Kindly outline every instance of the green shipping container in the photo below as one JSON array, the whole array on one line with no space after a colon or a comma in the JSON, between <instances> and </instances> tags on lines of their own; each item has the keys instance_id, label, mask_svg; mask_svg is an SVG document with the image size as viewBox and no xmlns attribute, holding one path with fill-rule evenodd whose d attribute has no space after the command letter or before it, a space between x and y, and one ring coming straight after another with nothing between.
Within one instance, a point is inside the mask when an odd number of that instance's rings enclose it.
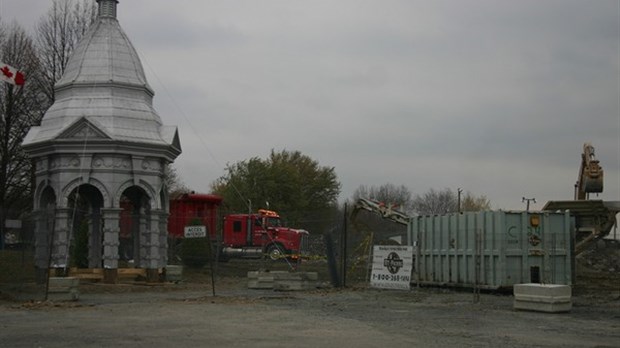
<instances>
[{"instance_id":1,"label":"green shipping container","mask_svg":"<svg viewBox=\"0 0 620 348\"><path fill-rule=\"evenodd\" d=\"M514 284L531 283L573 285L574 245L574 224L570 213L490 211L430 216L417 216L411 218L408 228L408 239L415 250L415 258L412 279L413 283L444 286L469 287L484 289L511 288Z\"/></svg>"}]
</instances>

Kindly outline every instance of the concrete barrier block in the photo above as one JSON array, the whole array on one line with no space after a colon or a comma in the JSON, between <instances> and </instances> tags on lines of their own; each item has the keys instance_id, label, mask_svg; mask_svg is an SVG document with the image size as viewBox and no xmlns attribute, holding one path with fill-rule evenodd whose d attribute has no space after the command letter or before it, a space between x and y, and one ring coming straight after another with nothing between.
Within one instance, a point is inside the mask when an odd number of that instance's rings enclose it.
<instances>
[{"instance_id":1,"label":"concrete barrier block","mask_svg":"<svg viewBox=\"0 0 620 348\"><path fill-rule=\"evenodd\" d=\"M272 282L260 282L256 280L249 280L248 283L248 288L251 289L273 289L274 285L274 283Z\"/></svg>"},{"instance_id":2,"label":"concrete barrier block","mask_svg":"<svg viewBox=\"0 0 620 348\"><path fill-rule=\"evenodd\" d=\"M47 293L47 299L53 301L77 301L79 298L79 278L71 277L49 277L49 285Z\"/></svg>"},{"instance_id":3,"label":"concrete barrier block","mask_svg":"<svg viewBox=\"0 0 620 348\"><path fill-rule=\"evenodd\" d=\"M572 291L571 287L567 285L547 284L533 284L517 284L513 286L514 296L514 309L553 313L564 312L569 312L572 308Z\"/></svg>"},{"instance_id":4,"label":"concrete barrier block","mask_svg":"<svg viewBox=\"0 0 620 348\"><path fill-rule=\"evenodd\" d=\"M183 266L179 265L167 265L165 269L166 269L166 281L173 282L177 282L182 280Z\"/></svg>"},{"instance_id":5,"label":"concrete barrier block","mask_svg":"<svg viewBox=\"0 0 620 348\"><path fill-rule=\"evenodd\" d=\"M299 291L316 289L317 283L313 281L306 281L290 280L285 281L279 281L274 284L274 290L281 291Z\"/></svg>"},{"instance_id":6,"label":"concrete barrier block","mask_svg":"<svg viewBox=\"0 0 620 348\"><path fill-rule=\"evenodd\" d=\"M253 289L271 289L283 291L315 289L317 285L318 276L317 272L299 272L277 271L268 272L266 271L250 271L248 274L248 288Z\"/></svg>"},{"instance_id":7,"label":"concrete barrier block","mask_svg":"<svg viewBox=\"0 0 620 348\"><path fill-rule=\"evenodd\" d=\"M59 288L75 288L79 286L79 278L75 277L50 277L49 280L49 287L52 288L52 287Z\"/></svg>"},{"instance_id":8,"label":"concrete barrier block","mask_svg":"<svg viewBox=\"0 0 620 348\"><path fill-rule=\"evenodd\" d=\"M69 291L55 292L49 291L48 294L47 299L50 301L75 301L79 300L79 291L75 290L74 290Z\"/></svg>"}]
</instances>

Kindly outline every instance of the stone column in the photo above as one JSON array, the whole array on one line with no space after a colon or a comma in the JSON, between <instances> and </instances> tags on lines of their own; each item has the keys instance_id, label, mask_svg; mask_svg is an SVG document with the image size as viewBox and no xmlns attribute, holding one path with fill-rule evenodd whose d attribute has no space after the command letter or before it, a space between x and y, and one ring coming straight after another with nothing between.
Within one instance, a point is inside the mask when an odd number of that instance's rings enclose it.
<instances>
[{"instance_id":1,"label":"stone column","mask_svg":"<svg viewBox=\"0 0 620 348\"><path fill-rule=\"evenodd\" d=\"M138 230L136 236L137 240L136 245L137 255L135 255L135 261L136 267L141 268L148 268L147 261L147 245L149 230L148 232L147 219L145 209L141 208L140 213L137 220L138 222Z\"/></svg>"},{"instance_id":2,"label":"stone column","mask_svg":"<svg viewBox=\"0 0 620 348\"><path fill-rule=\"evenodd\" d=\"M120 221L120 214L123 209L113 208L102 209L104 221L103 236L103 256L104 278L104 283L116 283L118 274L118 261L119 257L118 253L119 247Z\"/></svg>"},{"instance_id":3,"label":"stone column","mask_svg":"<svg viewBox=\"0 0 620 348\"><path fill-rule=\"evenodd\" d=\"M36 283L42 284L46 282L50 259L50 231L52 230L54 215L54 209L42 209L34 212L35 220L34 240L35 246L35 252L34 259L36 271Z\"/></svg>"},{"instance_id":4,"label":"stone column","mask_svg":"<svg viewBox=\"0 0 620 348\"><path fill-rule=\"evenodd\" d=\"M131 217L131 230L130 234L131 250L131 259L133 263L133 267L138 268L140 264L140 242L141 234L140 215L139 211L132 210Z\"/></svg>"},{"instance_id":5,"label":"stone column","mask_svg":"<svg viewBox=\"0 0 620 348\"><path fill-rule=\"evenodd\" d=\"M160 239L159 237L160 243L160 260L159 267L165 267L168 262L168 233L167 229L168 219L169 214L163 210L156 211L159 215L159 233Z\"/></svg>"},{"instance_id":6,"label":"stone column","mask_svg":"<svg viewBox=\"0 0 620 348\"><path fill-rule=\"evenodd\" d=\"M67 208L58 208L55 210L54 229L52 239L52 248L51 263L50 267L57 269L57 273L60 269L64 269L68 266L69 256L69 218L72 210Z\"/></svg>"},{"instance_id":7,"label":"stone column","mask_svg":"<svg viewBox=\"0 0 620 348\"><path fill-rule=\"evenodd\" d=\"M166 257L161 255L161 245L160 222L160 215L161 211L157 210L151 210L144 235L145 243L144 242L145 260L144 268L146 268L148 282L155 282L159 281L159 275L158 268L161 267L162 259Z\"/></svg>"},{"instance_id":8,"label":"stone column","mask_svg":"<svg viewBox=\"0 0 620 348\"><path fill-rule=\"evenodd\" d=\"M101 216L100 207L95 207L91 215L91 222L89 228L89 268L100 268L102 265L102 256L101 252L102 248L101 225Z\"/></svg>"}]
</instances>

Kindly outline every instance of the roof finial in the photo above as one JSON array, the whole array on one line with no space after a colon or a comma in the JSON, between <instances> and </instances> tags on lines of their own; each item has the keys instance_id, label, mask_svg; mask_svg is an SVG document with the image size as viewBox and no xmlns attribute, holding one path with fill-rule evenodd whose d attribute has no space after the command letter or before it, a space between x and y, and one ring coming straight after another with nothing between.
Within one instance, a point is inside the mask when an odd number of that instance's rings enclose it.
<instances>
[{"instance_id":1,"label":"roof finial","mask_svg":"<svg viewBox=\"0 0 620 348\"><path fill-rule=\"evenodd\" d=\"M107 17L116 18L116 8L119 1L117 0L96 0L99 4L99 10L98 14L100 18L103 17Z\"/></svg>"}]
</instances>

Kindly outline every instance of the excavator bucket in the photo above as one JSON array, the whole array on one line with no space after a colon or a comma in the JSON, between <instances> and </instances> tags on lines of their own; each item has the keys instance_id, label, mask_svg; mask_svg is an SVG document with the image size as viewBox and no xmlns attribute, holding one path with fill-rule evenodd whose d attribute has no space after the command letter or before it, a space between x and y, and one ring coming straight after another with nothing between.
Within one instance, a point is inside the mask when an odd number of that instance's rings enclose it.
<instances>
[{"instance_id":1,"label":"excavator bucket","mask_svg":"<svg viewBox=\"0 0 620 348\"><path fill-rule=\"evenodd\" d=\"M584 191L588 193L599 193L603 192L603 182L602 175L601 177L595 178L590 178L586 177L585 179L584 186Z\"/></svg>"},{"instance_id":2,"label":"excavator bucket","mask_svg":"<svg viewBox=\"0 0 620 348\"><path fill-rule=\"evenodd\" d=\"M599 166L598 161L592 161L584 170L583 181L584 179L583 186L584 192L591 193L599 193L603 192L603 169Z\"/></svg>"}]
</instances>

